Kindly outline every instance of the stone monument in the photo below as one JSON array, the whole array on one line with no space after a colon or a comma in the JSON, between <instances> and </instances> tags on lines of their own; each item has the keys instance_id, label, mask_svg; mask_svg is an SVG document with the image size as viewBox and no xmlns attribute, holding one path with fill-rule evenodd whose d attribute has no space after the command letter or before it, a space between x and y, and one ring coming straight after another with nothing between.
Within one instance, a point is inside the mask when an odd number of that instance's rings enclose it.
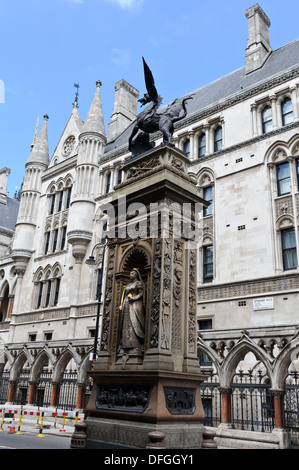
<instances>
[{"instance_id":1,"label":"stone monument","mask_svg":"<svg viewBox=\"0 0 299 470\"><path fill-rule=\"evenodd\" d=\"M98 349L98 356L91 374L93 382L92 392L86 409L87 439L87 448L97 448L100 443L146 448L149 442L148 433L161 432L166 436L163 444L167 448L201 448L204 414L201 400L200 385L205 377L201 374L197 353L197 331L196 316L197 294L197 268L196 235L197 213L209 204L199 197L196 182L187 172L189 162L185 154L172 145L170 136L165 131L163 143L156 147L150 144L150 133L155 132L156 124L144 126L144 115L138 125L138 131L134 128L130 141L132 156L123 167L124 181L115 188L112 201L107 208L107 213L110 217L105 292L101 336ZM152 76L144 61L148 94L142 99L147 102L157 97ZM171 111L165 120L161 114L158 120L174 131L168 121L171 113L175 120L178 115ZM145 114L154 116L158 112L154 101ZM137 134L137 145L132 138Z\"/></svg>"}]
</instances>

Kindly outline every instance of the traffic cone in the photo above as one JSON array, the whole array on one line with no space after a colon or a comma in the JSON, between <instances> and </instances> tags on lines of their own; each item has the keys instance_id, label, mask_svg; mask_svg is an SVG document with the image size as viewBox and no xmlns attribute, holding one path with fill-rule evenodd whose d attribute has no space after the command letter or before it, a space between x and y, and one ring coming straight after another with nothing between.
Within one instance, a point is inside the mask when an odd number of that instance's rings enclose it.
<instances>
[{"instance_id":1,"label":"traffic cone","mask_svg":"<svg viewBox=\"0 0 299 470\"><path fill-rule=\"evenodd\" d=\"M15 433L15 424L14 426L15 422L14 424L15 418L14 414L12 420L12 424L13 425L9 426L9 430L8 433L13 433L11 434Z\"/></svg>"}]
</instances>

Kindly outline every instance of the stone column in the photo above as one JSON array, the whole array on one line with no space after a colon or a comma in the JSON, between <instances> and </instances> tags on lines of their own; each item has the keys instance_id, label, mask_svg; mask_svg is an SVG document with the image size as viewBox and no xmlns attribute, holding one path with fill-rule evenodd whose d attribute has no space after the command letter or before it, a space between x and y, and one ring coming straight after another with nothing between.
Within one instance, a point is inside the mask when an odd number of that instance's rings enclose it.
<instances>
[{"instance_id":1,"label":"stone column","mask_svg":"<svg viewBox=\"0 0 299 470\"><path fill-rule=\"evenodd\" d=\"M281 429L284 427L283 418L283 406L284 390L271 390L273 397L274 403L275 423L275 428Z\"/></svg>"},{"instance_id":2,"label":"stone column","mask_svg":"<svg viewBox=\"0 0 299 470\"><path fill-rule=\"evenodd\" d=\"M231 423L232 419L231 406L231 389L227 388L223 389L220 389L221 394L222 406L222 422L221 424L225 425L227 428Z\"/></svg>"},{"instance_id":3,"label":"stone column","mask_svg":"<svg viewBox=\"0 0 299 470\"><path fill-rule=\"evenodd\" d=\"M57 382L52 382L52 390L50 406L53 407L55 407L57 403L57 401L59 394L59 383Z\"/></svg>"},{"instance_id":4,"label":"stone column","mask_svg":"<svg viewBox=\"0 0 299 470\"><path fill-rule=\"evenodd\" d=\"M252 120L252 135L253 137L257 136L258 132L257 129L257 106L256 104L252 104L251 106Z\"/></svg>"},{"instance_id":5,"label":"stone column","mask_svg":"<svg viewBox=\"0 0 299 470\"><path fill-rule=\"evenodd\" d=\"M82 409L84 405L84 392L85 384L83 383L78 383L77 399L76 404L76 409Z\"/></svg>"},{"instance_id":6,"label":"stone column","mask_svg":"<svg viewBox=\"0 0 299 470\"><path fill-rule=\"evenodd\" d=\"M8 403L12 403L14 401L16 392L16 381L10 381L8 396L7 401Z\"/></svg>"},{"instance_id":7,"label":"stone column","mask_svg":"<svg viewBox=\"0 0 299 470\"><path fill-rule=\"evenodd\" d=\"M14 300L14 295L10 295L9 297L8 306L7 310L6 319L10 319L11 318L12 310L13 312Z\"/></svg>"},{"instance_id":8,"label":"stone column","mask_svg":"<svg viewBox=\"0 0 299 470\"><path fill-rule=\"evenodd\" d=\"M275 95L271 95L273 96L270 96L271 105L272 113L272 121L273 129L277 129L278 128L277 115L277 99Z\"/></svg>"},{"instance_id":9,"label":"stone column","mask_svg":"<svg viewBox=\"0 0 299 470\"><path fill-rule=\"evenodd\" d=\"M28 400L28 405L33 405L34 403L35 394L36 386L36 382L31 382L28 384L30 384Z\"/></svg>"}]
</instances>

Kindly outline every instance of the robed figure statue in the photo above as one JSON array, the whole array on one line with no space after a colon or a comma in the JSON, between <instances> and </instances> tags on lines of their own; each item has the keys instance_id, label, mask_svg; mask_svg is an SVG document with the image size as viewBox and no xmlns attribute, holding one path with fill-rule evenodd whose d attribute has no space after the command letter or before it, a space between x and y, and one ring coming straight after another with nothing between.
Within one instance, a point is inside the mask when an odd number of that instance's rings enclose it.
<instances>
[{"instance_id":1,"label":"robed figure statue","mask_svg":"<svg viewBox=\"0 0 299 470\"><path fill-rule=\"evenodd\" d=\"M130 281L124 289L123 291L121 304L119 309L120 311L120 354L125 355L139 355L143 352L143 348L145 332L145 322L144 299L145 292L144 285L139 270L135 267L130 273Z\"/></svg>"}]
</instances>

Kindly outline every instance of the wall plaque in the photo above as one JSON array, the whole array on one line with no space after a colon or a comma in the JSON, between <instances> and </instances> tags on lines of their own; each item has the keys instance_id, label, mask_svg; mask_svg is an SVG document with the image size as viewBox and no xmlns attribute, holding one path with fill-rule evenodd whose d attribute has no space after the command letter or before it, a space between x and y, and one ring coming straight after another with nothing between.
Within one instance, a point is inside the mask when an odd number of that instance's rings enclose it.
<instances>
[{"instance_id":1,"label":"wall plaque","mask_svg":"<svg viewBox=\"0 0 299 470\"><path fill-rule=\"evenodd\" d=\"M168 387L164 387L164 390L166 402L166 406L168 410L171 414L190 415L194 414L195 408L196 408L195 403L195 395L196 389L188 388Z\"/></svg>"},{"instance_id":2,"label":"wall plaque","mask_svg":"<svg viewBox=\"0 0 299 470\"><path fill-rule=\"evenodd\" d=\"M148 405L151 391L151 387L142 386L118 385L97 385L97 389L96 408L102 410L119 411L140 412L140 413L144 412Z\"/></svg>"}]
</instances>

